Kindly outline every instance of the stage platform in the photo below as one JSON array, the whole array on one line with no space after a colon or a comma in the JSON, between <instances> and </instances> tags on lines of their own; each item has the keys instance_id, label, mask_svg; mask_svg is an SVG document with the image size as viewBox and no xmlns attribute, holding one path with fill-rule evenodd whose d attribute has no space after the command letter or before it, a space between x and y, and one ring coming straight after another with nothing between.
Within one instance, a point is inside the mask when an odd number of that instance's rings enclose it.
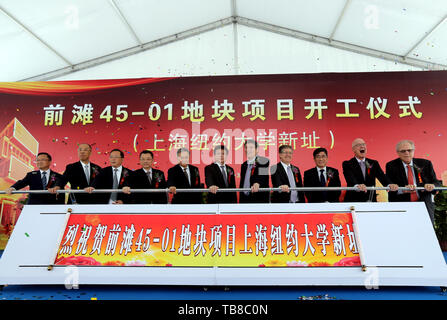
<instances>
[{"instance_id":1,"label":"stage platform","mask_svg":"<svg viewBox=\"0 0 447 320\"><path fill-rule=\"evenodd\" d=\"M49 286L39 285L11 285L3 288L0 292L0 300L242 300L365 300L447 300L447 292L442 292L439 287L387 287L383 286L376 289L367 289L363 287L344 287L320 286L316 287L306 286L278 287L263 287L247 286L227 287L177 286L116 286L108 285L98 286L82 285L77 289L68 290L62 285L53 285ZM447 264L447 251L443 253ZM0 250L0 260L2 252Z\"/></svg>"}]
</instances>

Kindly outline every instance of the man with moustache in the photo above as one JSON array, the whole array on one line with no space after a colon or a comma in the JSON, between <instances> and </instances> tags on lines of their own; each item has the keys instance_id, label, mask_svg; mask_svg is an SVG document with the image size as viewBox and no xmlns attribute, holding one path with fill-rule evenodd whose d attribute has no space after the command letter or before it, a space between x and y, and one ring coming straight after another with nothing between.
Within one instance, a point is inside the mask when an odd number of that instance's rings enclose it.
<instances>
[{"instance_id":1,"label":"man with moustache","mask_svg":"<svg viewBox=\"0 0 447 320\"><path fill-rule=\"evenodd\" d=\"M270 199L270 193L266 191L259 192L259 188L269 188L269 159L258 155L258 143L254 140L250 139L244 142L244 149L247 159L241 166L241 173L240 188L250 188L250 191L240 192L239 203L269 203Z\"/></svg>"},{"instance_id":2,"label":"man with moustache","mask_svg":"<svg viewBox=\"0 0 447 320\"><path fill-rule=\"evenodd\" d=\"M113 149L109 155L110 166L103 168L99 174L95 178L91 184L91 186L84 189L86 192L91 193L96 189L123 189L125 192L99 193L95 193L96 203L103 204L126 204L131 203L130 190L129 188L130 184L130 176L131 172L130 169L124 167L122 164L124 160L124 153L118 149Z\"/></svg>"},{"instance_id":3,"label":"man with moustache","mask_svg":"<svg viewBox=\"0 0 447 320\"><path fill-rule=\"evenodd\" d=\"M313 157L316 167L315 167L304 172L304 187L341 187L341 183L338 170L327 166L328 160L328 153L326 148L316 148L313 153ZM305 194L309 203L334 202L339 202L341 191L306 191Z\"/></svg>"},{"instance_id":4,"label":"man with moustache","mask_svg":"<svg viewBox=\"0 0 447 320\"><path fill-rule=\"evenodd\" d=\"M131 174L130 181L130 189L166 189L167 185L164 173L160 170L152 168L154 157L153 153L148 150L143 150L139 156L139 162L142 168L136 170ZM167 204L167 197L166 193L140 193L132 192L132 203L139 204Z\"/></svg>"},{"instance_id":5,"label":"man with moustache","mask_svg":"<svg viewBox=\"0 0 447 320\"><path fill-rule=\"evenodd\" d=\"M303 187L301 174L299 168L291 164L293 152L293 148L289 145L281 145L279 148L279 153L280 161L278 164L271 166L271 179L273 188L281 188L281 192L274 191L272 195L272 203L305 203L305 197L304 192L295 190L291 192L290 187Z\"/></svg>"},{"instance_id":6,"label":"man with moustache","mask_svg":"<svg viewBox=\"0 0 447 320\"><path fill-rule=\"evenodd\" d=\"M343 169L343 173L348 187L357 187L358 191L347 191L344 200L346 202L364 202L371 201L376 202L377 195L375 190L366 191L366 187L375 187L376 179L377 178L383 186L388 186L391 191L396 191L399 187L395 184L393 184L383 171L377 161L366 157L367 151L367 146L364 140L359 137L352 142L352 149L355 156L349 160L344 161L342 165Z\"/></svg>"},{"instance_id":7,"label":"man with moustache","mask_svg":"<svg viewBox=\"0 0 447 320\"><path fill-rule=\"evenodd\" d=\"M414 158L415 146L414 142L410 140L401 140L396 146L396 150L398 157L386 164L386 174L390 180L402 187L410 188L410 191L406 191L400 190L389 193L389 202L404 202L423 201L426 205L432 223L434 223L434 206L431 195L436 193L433 189L437 186L441 186L441 182L437 178L432 165L431 161L419 158ZM415 190L416 187L424 187L425 190Z\"/></svg>"},{"instance_id":8,"label":"man with moustache","mask_svg":"<svg viewBox=\"0 0 447 320\"><path fill-rule=\"evenodd\" d=\"M67 165L63 175L63 180L58 184L57 189L63 188L69 182L71 190L82 190L91 186L94 179L102 170L100 166L89 161L92 151L92 146L86 143L80 143L77 150L79 161ZM95 199L94 195L82 193L70 193L68 200L68 204L95 204Z\"/></svg>"},{"instance_id":9,"label":"man with moustache","mask_svg":"<svg viewBox=\"0 0 447 320\"><path fill-rule=\"evenodd\" d=\"M229 166L225 163L228 155L228 150L223 144L215 147L213 151L215 162L205 167L205 179L206 185L209 189L208 198L208 203L237 203L237 196L236 192L218 192L219 189L230 188L236 188L235 175L233 168Z\"/></svg>"},{"instance_id":10,"label":"man with moustache","mask_svg":"<svg viewBox=\"0 0 447 320\"><path fill-rule=\"evenodd\" d=\"M37 154L36 163L38 170L27 173L27 174L23 179L19 180L6 190L5 189L6 194L11 195L13 191L21 189L28 186L30 190L49 190L50 193L37 194L33 193L28 194L27 203L29 205L44 205L65 204L65 199L64 194L57 194L55 188L57 185L64 178L60 174L50 169L52 159L51 155L45 152L41 152Z\"/></svg>"},{"instance_id":11,"label":"man with moustache","mask_svg":"<svg viewBox=\"0 0 447 320\"><path fill-rule=\"evenodd\" d=\"M202 204L202 192L177 192L177 189L192 189L201 188L200 177L199 171L197 167L189 164L190 156L189 150L185 148L180 148L177 152L177 158L179 163L168 170L168 176L167 185L170 191L173 195L172 204Z\"/></svg>"}]
</instances>

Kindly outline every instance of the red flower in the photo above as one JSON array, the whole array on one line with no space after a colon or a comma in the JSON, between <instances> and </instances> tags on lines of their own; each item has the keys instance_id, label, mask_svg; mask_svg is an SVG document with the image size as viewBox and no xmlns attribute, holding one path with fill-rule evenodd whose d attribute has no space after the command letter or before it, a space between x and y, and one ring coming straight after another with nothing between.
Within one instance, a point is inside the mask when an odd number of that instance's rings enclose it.
<instances>
[{"instance_id":1,"label":"red flower","mask_svg":"<svg viewBox=\"0 0 447 320\"><path fill-rule=\"evenodd\" d=\"M250 173L251 176L254 175L255 167L256 169L256 164L254 164L251 169L251 175Z\"/></svg>"},{"instance_id":2,"label":"red flower","mask_svg":"<svg viewBox=\"0 0 447 320\"><path fill-rule=\"evenodd\" d=\"M90 257L76 256L72 256L63 258L65 257L60 258L55 261L55 265L93 265L91 266L97 265L101 265L101 263Z\"/></svg>"},{"instance_id":3,"label":"red flower","mask_svg":"<svg viewBox=\"0 0 447 320\"><path fill-rule=\"evenodd\" d=\"M125 266L125 263L120 261L109 261L102 264L105 266Z\"/></svg>"},{"instance_id":4,"label":"red flower","mask_svg":"<svg viewBox=\"0 0 447 320\"><path fill-rule=\"evenodd\" d=\"M318 261L315 261L317 262L313 262L308 265L310 267L322 267L331 266L331 264L327 262L321 261L322 262Z\"/></svg>"},{"instance_id":5,"label":"red flower","mask_svg":"<svg viewBox=\"0 0 447 320\"><path fill-rule=\"evenodd\" d=\"M47 188L51 188L54 183L56 180L55 174L53 173L52 173L49 178L49 181L47 185Z\"/></svg>"},{"instance_id":6,"label":"red flower","mask_svg":"<svg viewBox=\"0 0 447 320\"><path fill-rule=\"evenodd\" d=\"M124 170L122 174L122 177L119 183L120 186L123 184L125 179L128 175L128 171L126 170Z\"/></svg>"},{"instance_id":7,"label":"red flower","mask_svg":"<svg viewBox=\"0 0 447 320\"><path fill-rule=\"evenodd\" d=\"M340 260L333 265L335 266L361 266L360 257L358 256L354 256L356 257L347 257Z\"/></svg>"},{"instance_id":8,"label":"red flower","mask_svg":"<svg viewBox=\"0 0 447 320\"><path fill-rule=\"evenodd\" d=\"M93 171L92 173L91 180L93 180L99 172L97 167L93 167Z\"/></svg>"}]
</instances>

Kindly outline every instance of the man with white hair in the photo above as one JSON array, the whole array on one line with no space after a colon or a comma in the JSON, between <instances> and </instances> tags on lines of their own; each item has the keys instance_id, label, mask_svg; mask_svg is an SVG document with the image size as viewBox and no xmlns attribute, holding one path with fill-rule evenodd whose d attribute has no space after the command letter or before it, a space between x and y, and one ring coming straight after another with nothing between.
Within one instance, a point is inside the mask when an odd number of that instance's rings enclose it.
<instances>
[{"instance_id":1,"label":"man with white hair","mask_svg":"<svg viewBox=\"0 0 447 320\"><path fill-rule=\"evenodd\" d=\"M377 178L383 186L388 186L393 191L397 190L398 186L392 183L382 170L378 161L366 157L367 151L367 146L365 140L358 138L352 142L352 149L355 156L349 160L344 161L342 165L343 169L343 173L348 187L357 187L358 191L347 191L344 200L346 202L362 202L371 201L376 202L377 195L375 190L367 191L365 187L374 187L376 183Z\"/></svg>"},{"instance_id":2,"label":"man with white hair","mask_svg":"<svg viewBox=\"0 0 447 320\"><path fill-rule=\"evenodd\" d=\"M434 205L432 199L432 194L436 193L433 189L437 186L442 185L436 177L431 161L424 159L414 158L415 148L414 142L410 140L402 140L397 143L396 150L398 157L386 164L386 174L391 181L397 184L401 187L406 187L412 189L408 191L398 191L389 193L389 202L396 202L424 201L428 210L432 224L434 221ZM415 190L416 187L424 187L425 190Z\"/></svg>"}]
</instances>

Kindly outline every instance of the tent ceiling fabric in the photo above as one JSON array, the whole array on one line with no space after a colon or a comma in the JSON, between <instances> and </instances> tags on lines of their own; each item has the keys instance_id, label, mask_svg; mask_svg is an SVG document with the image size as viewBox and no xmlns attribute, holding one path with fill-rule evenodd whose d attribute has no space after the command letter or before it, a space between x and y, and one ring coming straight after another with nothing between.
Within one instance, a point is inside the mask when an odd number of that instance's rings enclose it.
<instances>
[{"instance_id":1,"label":"tent ceiling fabric","mask_svg":"<svg viewBox=\"0 0 447 320\"><path fill-rule=\"evenodd\" d=\"M85 1L51 0L36 1L31 0L0 0L0 81L15 81L44 78L46 74L63 69L76 71L78 67L89 61L108 62L102 58L124 52L128 55L139 50L151 49L150 42L154 47L168 42L202 32L244 21L246 26L256 28L258 24L272 32L285 30L292 35L296 33L308 35L311 42L314 37L330 44L336 43L347 48L363 48L377 56L383 53L390 60L393 55L402 63L407 59L420 64L423 69L447 69L447 1L441 0L293 0L106 0ZM291 35L290 41L295 41Z\"/></svg>"}]
</instances>

